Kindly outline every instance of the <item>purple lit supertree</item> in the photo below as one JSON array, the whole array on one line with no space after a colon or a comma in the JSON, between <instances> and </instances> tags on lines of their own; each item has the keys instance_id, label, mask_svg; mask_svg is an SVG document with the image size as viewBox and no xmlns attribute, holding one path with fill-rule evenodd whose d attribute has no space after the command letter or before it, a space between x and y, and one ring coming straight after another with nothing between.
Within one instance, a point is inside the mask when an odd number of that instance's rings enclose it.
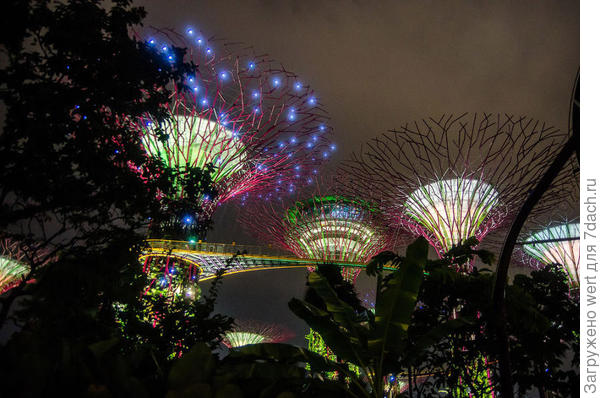
<instances>
[{"instance_id":1,"label":"purple lit supertree","mask_svg":"<svg viewBox=\"0 0 600 398\"><path fill-rule=\"evenodd\" d=\"M160 159L163 164L175 171L175 197L190 195L184 181L194 169L207 170L210 176L212 189L208 192L195 192L198 209L194 211L179 210L171 222L181 228L179 239L196 240L195 227L210 217L217 206L241 194L259 191L263 192L302 185L329 155L331 130L326 123L328 119L314 91L295 75L265 55L256 54L251 47L210 38L190 28L183 34L165 30L153 30L147 34L147 42L170 60L182 55L171 46L188 48L183 58L196 65L196 73L187 77L185 86L175 86L170 103L166 104L168 118L160 122L151 116L135 121L135 127L139 129L146 152Z\"/></svg>"},{"instance_id":2,"label":"purple lit supertree","mask_svg":"<svg viewBox=\"0 0 600 398\"><path fill-rule=\"evenodd\" d=\"M236 348L252 344L267 343L277 343L286 341L295 336L292 332L281 326L273 324L268 324L256 321L244 321L236 320L233 329L225 334L223 344L230 348Z\"/></svg>"},{"instance_id":3,"label":"purple lit supertree","mask_svg":"<svg viewBox=\"0 0 600 398\"><path fill-rule=\"evenodd\" d=\"M314 178L312 186L285 198L273 198L269 201L259 201L246 205L240 221L248 232L262 241L280 247L302 258L331 263L351 263L343 269L345 279L353 281L361 270L357 266L364 265L373 256L384 250L394 248L400 235L396 234L386 226L380 210L377 204L361 197L345 195L340 184L335 183L332 179L322 179Z\"/></svg>"},{"instance_id":4,"label":"purple lit supertree","mask_svg":"<svg viewBox=\"0 0 600 398\"><path fill-rule=\"evenodd\" d=\"M463 114L458 116L445 115L437 119L432 118L405 124L402 128L392 131L372 140L341 167L350 177L348 187L358 195L367 192L377 196L386 215L399 225L416 234L424 236L441 256L452 247L473 236L481 241L489 232L508 224L561 147L566 135L554 128L529 118L486 114ZM563 172L545 201L536 206L536 214L550 210L565 197L565 187L573 176Z\"/></svg>"}]
</instances>

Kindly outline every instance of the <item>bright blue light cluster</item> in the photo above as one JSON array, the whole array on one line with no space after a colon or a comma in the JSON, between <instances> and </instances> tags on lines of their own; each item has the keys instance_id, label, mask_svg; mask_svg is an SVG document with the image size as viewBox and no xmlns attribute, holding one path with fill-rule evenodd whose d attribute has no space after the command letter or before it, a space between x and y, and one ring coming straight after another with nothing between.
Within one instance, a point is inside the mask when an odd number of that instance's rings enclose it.
<instances>
[{"instance_id":1,"label":"bright blue light cluster","mask_svg":"<svg viewBox=\"0 0 600 398\"><path fill-rule=\"evenodd\" d=\"M289 111L288 116L288 120L293 121L297 120L296 119L296 112L295 108L291 108Z\"/></svg>"},{"instance_id":2,"label":"bright blue light cluster","mask_svg":"<svg viewBox=\"0 0 600 398\"><path fill-rule=\"evenodd\" d=\"M311 106L312 106L316 105L317 101L315 97L313 97L315 96L309 97L308 102Z\"/></svg>"}]
</instances>

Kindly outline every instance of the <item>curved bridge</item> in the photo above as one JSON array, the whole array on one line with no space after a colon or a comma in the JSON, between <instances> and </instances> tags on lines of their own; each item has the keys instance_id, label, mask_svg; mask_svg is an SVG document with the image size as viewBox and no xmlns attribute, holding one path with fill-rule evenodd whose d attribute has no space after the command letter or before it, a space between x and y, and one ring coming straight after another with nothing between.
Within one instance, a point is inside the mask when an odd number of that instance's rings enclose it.
<instances>
[{"instance_id":1,"label":"curved bridge","mask_svg":"<svg viewBox=\"0 0 600 398\"><path fill-rule=\"evenodd\" d=\"M299 258L291 255L287 252L269 247L216 243L177 241L169 240L149 239L147 248L140 258L143 262L148 257L174 257L196 266L201 272L198 276L198 282L214 278L217 270L226 268L225 275L229 275L244 272L277 269L314 267L321 261ZM365 268L366 264L358 263L334 263L340 267L359 268Z\"/></svg>"}]
</instances>

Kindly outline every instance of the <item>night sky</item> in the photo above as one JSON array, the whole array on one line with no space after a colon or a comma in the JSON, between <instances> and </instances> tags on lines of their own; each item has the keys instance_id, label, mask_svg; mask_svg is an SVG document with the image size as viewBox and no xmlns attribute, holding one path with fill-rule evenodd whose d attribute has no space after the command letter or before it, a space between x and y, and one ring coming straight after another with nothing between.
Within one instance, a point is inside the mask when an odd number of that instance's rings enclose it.
<instances>
[{"instance_id":1,"label":"night sky","mask_svg":"<svg viewBox=\"0 0 600 398\"><path fill-rule=\"evenodd\" d=\"M416 1L222 0L216 1L137 1L149 11L145 25L173 28L182 32L189 26L234 41L243 41L270 55L313 87L331 118L338 150L329 166L334 168L337 161L345 159L365 141L399 125L417 119L451 113L484 112L527 115L567 131L571 91L579 64L579 3L574 1L521 2L517 1L487 2L455 1L450 2ZM304 345L305 326L286 308L289 298L303 296L306 272L301 269L244 273L226 277L220 296L218 310L234 317L280 323L292 329L298 335L292 342ZM235 225L236 209L232 206L222 206L215 215L215 227L208 240L221 242L256 243ZM369 289L370 279L361 275L359 290Z\"/></svg>"}]
</instances>

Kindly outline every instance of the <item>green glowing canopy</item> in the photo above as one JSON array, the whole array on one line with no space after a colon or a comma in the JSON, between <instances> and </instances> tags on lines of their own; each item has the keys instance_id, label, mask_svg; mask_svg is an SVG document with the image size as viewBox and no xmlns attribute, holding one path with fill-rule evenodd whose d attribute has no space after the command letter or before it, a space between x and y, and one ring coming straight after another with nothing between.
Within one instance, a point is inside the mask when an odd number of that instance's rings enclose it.
<instances>
[{"instance_id":1,"label":"green glowing canopy","mask_svg":"<svg viewBox=\"0 0 600 398\"><path fill-rule=\"evenodd\" d=\"M239 332L234 331L226 333L226 338L229 343L231 347L239 347L252 344L257 344L261 343L265 340L265 336L261 335L257 333L249 332Z\"/></svg>"},{"instance_id":2,"label":"green glowing canopy","mask_svg":"<svg viewBox=\"0 0 600 398\"><path fill-rule=\"evenodd\" d=\"M168 166L181 171L185 170L186 166L204 168L208 163L212 163L216 168L213 176L213 182L217 183L242 169L245 158L245 147L233 131L218 123L197 116L183 115L172 115L159 126L153 123L144 126L144 135L142 139L144 147L148 153L157 156Z\"/></svg>"},{"instance_id":3,"label":"green glowing canopy","mask_svg":"<svg viewBox=\"0 0 600 398\"><path fill-rule=\"evenodd\" d=\"M1 292L8 288L12 283L16 282L24 275L29 271L29 267L26 265L14 260L9 257L4 256L0 256L0 292Z\"/></svg>"},{"instance_id":4,"label":"green glowing canopy","mask_svg":"<svg viewBox=\"0 0 600 398\"><path fill-rule=\"evenodd\" d=\"M572 285L578 286L579 282L580 240L580 227L579 223L565 223L557 225L551 226L534 233L527 238L523 247L525 253L546 265L555 264L560 264L565 270Z\"/></svg>"},{"instance_id":5,"label":"green glowing canopy","mask_svg":"<svg viewBox=\"0 0 600 398\"><path fill-rule=\"evenodd\" d=\"M297 201L294 206L290 207L287 211L285 218L290 224L296 224L307 215L314 215L324 213L326 216L330 214L332 218L341 218L346 217L350 219L357 219L365 212L380 213L379 209L375 204L360 199L348 198L337 195L330 195L328 196L318 196L302 201Z\"/></svg>"}]
</instances>

